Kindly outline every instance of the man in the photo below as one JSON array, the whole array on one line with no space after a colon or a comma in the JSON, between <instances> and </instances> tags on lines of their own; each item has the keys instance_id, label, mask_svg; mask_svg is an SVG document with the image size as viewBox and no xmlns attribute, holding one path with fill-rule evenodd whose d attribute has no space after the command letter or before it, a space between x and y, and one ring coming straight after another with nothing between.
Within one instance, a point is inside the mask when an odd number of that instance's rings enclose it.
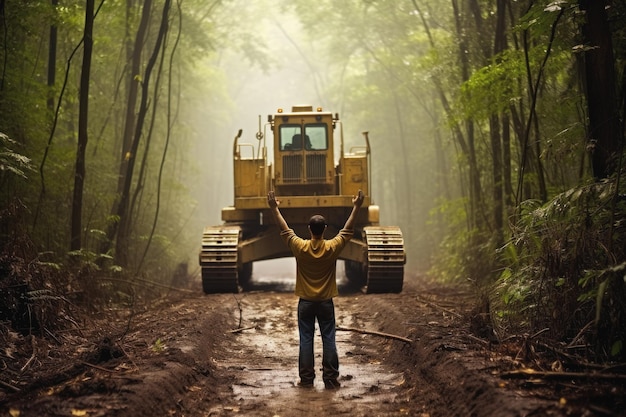
<instances>
[{"instance_id":1,"label":"man","mask_svg":"<svg viewBox=\"0 0 626 417\"><path fill-rule=\"evenodd\" d=\"M299 386L312 388L315 377L313 343L316 319L319 325L323 344L322 369L322 377L326 388L332 389L340 387L339 379L339 366L335 338L335 318L333 298L338 295L336 280L336 261L341 251L352 237L355 220L364 198L360 189L357 196L352 198L353 208L342 230L331 240L324 239L324 232L327 226L325 218L320 215L315 215L310 218L308 226L311 239L303 239L297 236L284 219L278 207L280 203L272 190L268 194L268 203L283 238L291 250L297 263L295 294L299 297L298 310L298 322L300 343L299 352Z\"/></svg>"}]
</instances>

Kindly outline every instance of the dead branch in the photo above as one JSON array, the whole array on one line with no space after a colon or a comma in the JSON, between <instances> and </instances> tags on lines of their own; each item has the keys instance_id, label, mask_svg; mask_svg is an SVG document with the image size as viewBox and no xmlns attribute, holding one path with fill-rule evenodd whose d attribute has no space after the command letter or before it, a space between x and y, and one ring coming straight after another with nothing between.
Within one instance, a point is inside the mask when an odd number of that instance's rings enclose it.
<instances>
[{"instance_id":1,"label":"dead branch","mask_svg":"<svg viewBox=\"0 0 626 417\"><path fill-rule=\"evenodd\" d=\"M361 329L337 326L336 329L338 331L350 331L359 333L363 334L374 335L394 339L402 341L411 344L412 340L401 336L385 333L373 331L369 331Z\"/></svg>"},{"instance_id":2,"label":"dead branch","mask_svg":"<svg viewBox=\"0 0 626 417\"><path fill-rule=\"evenodd\" d=\"M598 380L621 381L626 381L626 375L597 373L577 372L563 372L541 371L537 371L533 369L521 369L523 370L505 372L500 375L501 378L510 379L538 378L549 379L589 379Z\"/></svg>"},{"instance_id":3,"label":"dead branch","mask_svg":"<svg viewBox=\"0 0 626 417\"><path fill-rule=\"evenodd\" d=\"M21 390L18 388L12 385L1 380L0 381L0 385L4 387L12 390L16 392L20 392Z\"/></svg>"},{"instance_id":4,"label":"dead branch","mask_svg":"<svg viewBox=\"0 0 626 417\"><path fill-rule=\"evenodd\" d=\"M21 373L25 371L25 370L32 362L35 358L35 352L33 352L33 353L26 363L20 370Z\"/></svg>"},{"instance_id":5,"label":"dead branch","mask_svg":"<svg viewBox=\"0 0 626 417\"><path fill-rule=\"evenodd\" d=\"M111 373L117 373L120 371L109 369L92 364L81 360L78 361L78 362L84 365L104 372Z\"/></svg>"},{"instance_id":6,"label":"dead branch","mask_svg":"<svg viewBox=\"0 0 626 417\"><path fill-rule=\"evenodd\" d=\"M474 341L478 342L483 345L488 346L490 345L490 342L487 340L482 339L474 336L470 334L466 334L465 336L470 339Z\"/></svg>"},{"instance_id":7,"label":"dead branch","mask_svg":"<svg viewBox=\"0 0 626 417\"><path fill-rule=\"evenodd\" d=\"M566 352L556 347L549 344L542 342L538 341L534 342L539 346L544 348L552 352L556 355L558 355L568 360L570 363L579 367L591 368L594 369L607 370L606 366L601 364L596 364L588 362L584 360L580 357ZM587 347L586 345L582 347ZM567 347L569 348L569 344Z\"/></svg>"},{"instance_id":8,"label":"dead branch","mask_svg":"<svg viewBox=\"0 0 626 417\"><path fill-rule=\"evenodd\" d=\"M183 288L178 288L163 284L153 281L135 276L131 279L125 279L109 277L102 277L98 278L99 280L113 282L119 282L135 286L138 286L142 284L145 284L164 289L182 292L185 293L195 293L195 291Z\"/></svg>"},{"instance_id":9,"label":"dead branch","mask_svg":"<svg viewBox=\"0 0 626 417\"><path fill-rule=\"evenodd\" d=\"M593 321L588 322L578 333L567 346L569 348L575 345L575 344L581 337L595 322L595 320L591 320Z\"/></svg>"},{"instance_id":10,"label":"dead branch","mask_svg":"<svg viewBox=\"0 0 626 417\"><path fill-rule=\"evenodd\" d=\"M255 326L251 326L249 327L243 327L245 328L239 327L239 328L228 331L228 333L233 333L231 334L238 333L239 333L245 330L255 329Z\"/></svg>"},{"instance_id":11,"label":"dead branch","mask_svg":"<svg viewBox=\"0 0 626 417\"><path fill-rule=\"evenodd\" d=\"M28 367L35 358L36 356L36 347L35 340L34 336L31 336L32 355L31 356L23 367L21 368L20 373L23 373Z\"/></svg>"},{"instance_id":12,"label":"dead branch","mask_svg":"<svg viewBox=\"0 0 626 417\"><path fill-rule=\"evenodd\" d=\"M238 328L240 328L242 327L243 315L243 310L241 302L240 298L239 300L233 293L233 296L235 299L236 300L239 311L239 323Z\"/></svg>"},{"instance_id":13,"label":"dead branch","mask_svg":"<svg viewBox=\"0 0 626 417\"><path fill-rule=\"evenodd\" d=\"M457 318L462 318L462 315L454 311L441 306L437 304L433 303L418 295L416 298L421 302L432 308L441 310Z\"/></svg>"}]
</instances>

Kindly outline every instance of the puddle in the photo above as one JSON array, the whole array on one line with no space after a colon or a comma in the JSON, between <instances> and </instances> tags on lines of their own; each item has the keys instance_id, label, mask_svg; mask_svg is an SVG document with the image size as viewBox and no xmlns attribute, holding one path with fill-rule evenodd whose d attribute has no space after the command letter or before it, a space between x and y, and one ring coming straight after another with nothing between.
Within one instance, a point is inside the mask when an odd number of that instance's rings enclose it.
<instances>
[{"instance_id":1,"label":"puddle","mask_svg":"<svg viewBox=\"0 0 626 417\"><path fill-rule=\"evenodd\" d=\"M306 410L319 411L330 408L348 410L357 405L376 404L380 402L393 402L396 395L393 388L400 387L405 383L402 374L392 373L367 352L353 344L351 334L346 332L337 332L337 342L340 358L340 375L341 388L337 390L326 390L321 379L321 370L318 370L318 376L312 389L297 388L298 374L297 364L298 358L298 335L296 327L292 327L289 331L270 335L264 330L245 331L236 337L237 341L229 351L231 358L217 362L218 367L233 377L232 392L233 398L240 406L236 408L218 407L221 411L240 412L254 410L263 410L271 416L306 415ZM314 349L316 353L316 366L321 368L321 358L322 346L320 337L316 337Z\"/></svg>"},{"instance_id":2,"label":"puddle","mask_svg":"<svg viewBox=\"0 0 626 417\"><path fill-rule=\"evenodd\" d=\"M291 292L265 292L244 293L237 295L242 311L242 327L248 329L229 336L223 351L225 355L217 360L218 371L225 374L231 382L230 391L233 398L210 411L208 415L256 415L273 416L346 414L351 415L369 415L367 406L377 407L381 402L393 403L398 391L394 388L403 387L404 379L402 373L394 373L382 364L383 341L346 331L338 331L336 337L339 354L341 388L337 390L326 390L321 379L321 364L322 342L317 328L314 347L317 375L314 388L298 388L298 337L296 313L297 299ZM341 310L342 296L336 299L337 325L342 326L355 326L357 321L348 311ZM234 323L239 321L239 308L234 306ZM254 276L252 280L264 280L263 276ZM355 414L355 407L363 410ZM255 274L260 273L255 264Z\"/></svg>"}]
</instances>

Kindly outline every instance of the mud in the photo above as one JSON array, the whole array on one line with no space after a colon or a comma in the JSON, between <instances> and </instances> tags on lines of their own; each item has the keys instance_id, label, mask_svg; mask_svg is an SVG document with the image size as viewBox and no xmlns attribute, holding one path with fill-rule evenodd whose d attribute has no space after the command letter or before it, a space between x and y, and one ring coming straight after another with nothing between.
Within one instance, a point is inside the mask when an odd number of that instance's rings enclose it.
<instances>
[{"instance_id":1,"label":"mud","mask_svg":"<svg viewBox=\"0 0 626 417\"><path fill-rule=\"evenodd\" d=\"M579 381L560 382L502 379L502 373L525 365L515 358L515 346L494 346L470 334L468 317L474 304L470 289L428 284L408 275L402 294L367 295L347 285L340 275L340 295L335 301L338 327L337 342L340 358L341 388L327 391L319 379L311 389L297 387L298 342L296 308L292 278L294 265L267 262L256 265L252 285L242 294L201 295L198 284L192 291L167 298L147 310L130 315L115 311L95 322L90 333L57 337L62 344L37 345L32 357L18 358L16 364L7 364L6 349L2 357L5 367L25 368L19 379L1 380L15 389L0 386L0 416L274 416L447 416L623 416L625 387L614 381L582 385ZM94 353L102 353L104 336L111 341L107 351L119 353L96 362ZM321 341L316 338L316 364L321 364Z\"/></svg>"}]
</instances>

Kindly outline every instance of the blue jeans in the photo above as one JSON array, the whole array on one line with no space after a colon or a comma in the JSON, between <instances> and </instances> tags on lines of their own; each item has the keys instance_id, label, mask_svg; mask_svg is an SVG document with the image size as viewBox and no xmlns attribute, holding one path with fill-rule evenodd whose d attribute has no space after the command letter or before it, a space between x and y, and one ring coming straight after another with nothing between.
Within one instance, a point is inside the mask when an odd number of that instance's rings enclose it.
<instances>
[{"instance_id":1,"label":"blue jeans","mask_svg":"<svg viewBox=\"0 0 626 417\"><path fill-rule=\"evenodd\" d=\"M315 320L317 319L320 329L323 345L322 368L323 373L322 376L324 381L335 380L339 377L339 371L338 354L336 349L334 304L332 299L319 302L309 301L300 298L298 306L298 320L300 344L299 351L299 375L302 383L306 384L312 383L315 377L314 360L314 344Z\"/></svg>"}]
</instances>

